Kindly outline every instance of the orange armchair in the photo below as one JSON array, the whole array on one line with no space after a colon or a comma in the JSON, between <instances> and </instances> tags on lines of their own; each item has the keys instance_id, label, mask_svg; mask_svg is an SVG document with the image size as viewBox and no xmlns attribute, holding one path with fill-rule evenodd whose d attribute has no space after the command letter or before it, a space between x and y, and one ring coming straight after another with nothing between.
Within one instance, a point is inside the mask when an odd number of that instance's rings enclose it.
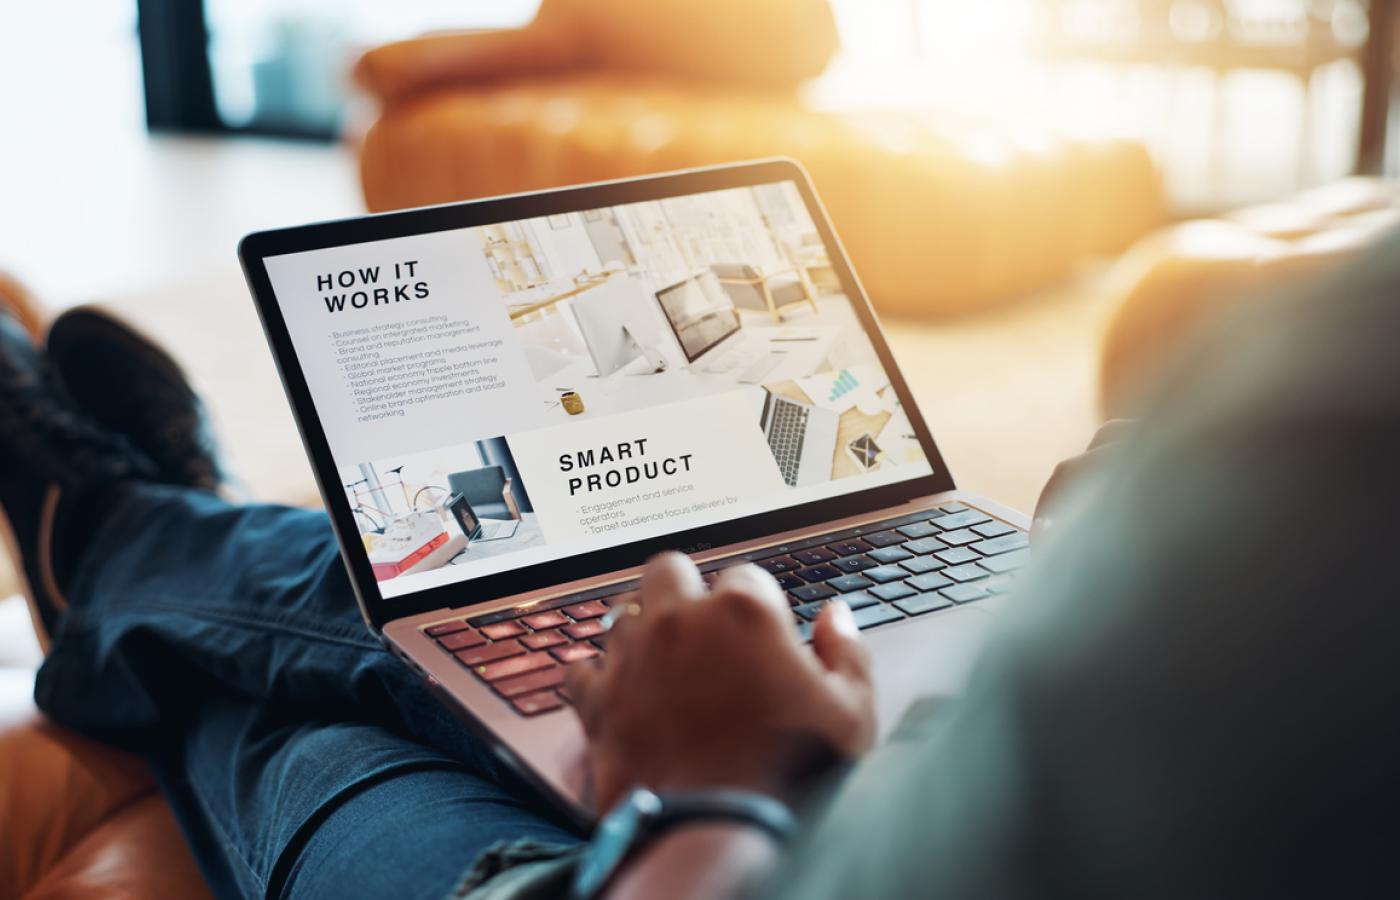
<instances>
[{"instance_id":1,"label":"orange armchair","mask_svg":"<svg viewBox=\"0 0 1400 900\"><path fill-rule=\"evenodd\" d=\"M824 69L838 45L827 0L652 0L544 0L534 21L522 29L436 35L373 48L356 65L356 80L382 107L361 142L361 179L368 207L378 211L777 155L793 156L809 169L874 302L889 312L923 314L965 311L1042 285L1067 273L1086 255L1116 252L1162 221L1160 181L1143 147L1116 141L1078 142L1025 133L1023 122L1001 127L982 121L843 116L817 111L802 103L797 89Z\"/></svg>"}]
</instances>

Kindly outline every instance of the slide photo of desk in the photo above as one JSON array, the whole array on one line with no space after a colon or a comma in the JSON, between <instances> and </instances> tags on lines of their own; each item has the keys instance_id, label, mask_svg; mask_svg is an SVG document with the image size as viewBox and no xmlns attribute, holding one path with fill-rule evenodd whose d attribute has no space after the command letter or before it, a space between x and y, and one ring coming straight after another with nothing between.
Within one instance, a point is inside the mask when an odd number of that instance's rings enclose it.
<instances>
[{"instance_id":1,"label":"slide photo of desk","mask_svg":"<svg viewBox=\"0 0 1400 900\"><path fill-rule=\"evenodd\" d=\"M499 437L340 469L340 474L377 581L384 581L500 556L543 545L544 539L531 501L505 439Z\"/></svg>"}]
</instances>

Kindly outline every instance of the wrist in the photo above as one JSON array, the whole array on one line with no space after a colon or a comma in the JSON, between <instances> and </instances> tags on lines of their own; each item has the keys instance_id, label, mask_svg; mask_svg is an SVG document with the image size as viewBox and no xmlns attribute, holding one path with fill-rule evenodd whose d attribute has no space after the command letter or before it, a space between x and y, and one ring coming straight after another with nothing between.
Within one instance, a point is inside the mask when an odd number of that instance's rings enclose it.
<instances>
[{"instance_id":1,"label":"wrist","mask_svg":"<svg viewBox=\"0 0 1400 900\"><path fill-rule=\"evenodd\" d=\"M730 825L726 834L761 833L769 843L785 843L796 830L796 821L785 805L771 796L730 789L709 789L701 791L680 791L658 794L646 789L637 789L631 793L599 823L589 846L575 871L570 897L579 899L596 897L611 883L621 868L662 837L683 826L691 830L703 825ZM749 834L743 840L747 844L753 837Z\"/></svg>"},{"instance_id":2,"label":"wrist","mask_svg":"<svg viewBox=\"0 0 1400 900\"><path fill-rule=\"evenodd\" d=\"M775 868L781 858L783 846L767 831L742 822L696 821L682 824L660 836L622 866L606 892L607 900L638 900L663 897L711 898L745 896Z\"/></svg>"}]
</instances>

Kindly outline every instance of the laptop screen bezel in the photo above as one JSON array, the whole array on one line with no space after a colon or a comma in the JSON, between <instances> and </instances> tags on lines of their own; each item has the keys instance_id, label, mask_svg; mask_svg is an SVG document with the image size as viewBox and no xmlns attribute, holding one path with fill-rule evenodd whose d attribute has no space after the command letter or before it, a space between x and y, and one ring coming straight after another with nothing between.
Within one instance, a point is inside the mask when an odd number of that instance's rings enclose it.
<instances>
[{"instance_id":1,"label":"laptop screen bezel","mask_svg":"<svg viewBox=\"0 0 1400 900\"><path fill-rule=\"evenodd\" d=\"M775 159L363 216L249 234L239 244L238 255L349 573L365 621L376 631L396 619L444 608L468 608L517 594L632 567L666 549L696 552L890 507L921 497L954 489L954 483L885 340L874 311L803 168L793 160ZM786 181L796 185L824 244L838 280L886 372L931 467L930 475L582 554L388 598L381 594L367 554L350 550L362 546L350 504L342 489L331 450L264 263L267 258L335 247L696 194Z\"/></svg>"},{"instance_id":2,"label":"laptop screen bezel","mask_svg":"<svg viewBox=\"0 0 1400 900\"><path fill-rule=\"evenodd\" d=\"M737 309L731 301L728 309L733 313L733 327L718 338L705 346L692 355L686 345L680 330L661 296L689 283L697 281L698 276L690 276L655 292L654 297L663 317L667 322L680 348L688 363L694 363L707 353L741 331L742 327Z\"/></svg>"}]
</instances>

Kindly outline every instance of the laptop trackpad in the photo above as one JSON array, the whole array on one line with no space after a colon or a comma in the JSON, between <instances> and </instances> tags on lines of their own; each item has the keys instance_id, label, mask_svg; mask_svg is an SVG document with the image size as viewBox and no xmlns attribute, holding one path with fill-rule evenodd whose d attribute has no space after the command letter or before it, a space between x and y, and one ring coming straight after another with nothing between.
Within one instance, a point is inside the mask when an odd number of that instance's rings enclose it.
<instances>
[{"instance_id":1,"label":"laptop trackpad","mask_svg":"<svg viewBox=\"0 0 1400 900\"><path fill-rule=\"evenodd\" d=\"M972 607L949 610L863 634L873 656L879 734L882 741L897 726L912 705L926 699L946 700L961 694L977 657L997 623L996 617Z\"/></svg>"}]
</instances>

